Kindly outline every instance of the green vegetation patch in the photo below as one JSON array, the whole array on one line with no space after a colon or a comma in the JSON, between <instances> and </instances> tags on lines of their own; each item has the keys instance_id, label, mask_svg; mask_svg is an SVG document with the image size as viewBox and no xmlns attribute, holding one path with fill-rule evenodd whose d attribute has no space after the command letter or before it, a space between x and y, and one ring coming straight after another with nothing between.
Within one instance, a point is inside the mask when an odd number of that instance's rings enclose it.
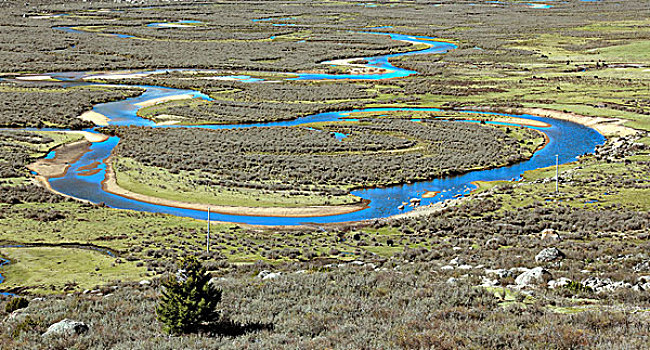
<instances>
[{"instance_id":1,"label":"green vegetation patch","mask_svg":"<svg viewBox=\"0 0 650 350\"><path fill-rule=\"evenodd\" d=\"M11 261L8 265L3 266L1 270L5 280L0 287L4 289L23 288L32 293L52 293L56 292L81 290L118 281L136 280L146 274L146 267L136 267L136 263L114 258L99 252L86 249L54 247L26 247L24 248L0 248L0 253Z\"/></svg>"}]
</instances>

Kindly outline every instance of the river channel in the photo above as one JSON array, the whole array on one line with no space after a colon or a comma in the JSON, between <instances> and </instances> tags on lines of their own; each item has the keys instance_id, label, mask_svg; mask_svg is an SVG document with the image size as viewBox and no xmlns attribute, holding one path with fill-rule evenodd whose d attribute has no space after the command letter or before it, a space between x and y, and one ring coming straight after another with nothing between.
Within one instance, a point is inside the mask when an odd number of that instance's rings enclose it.
<instances>
[{"instance_id":1,"label":"river channel","mask_svg":"<svg viewBox=\"0 0 650 350\"><path fill-rule=\"evenodd\" d=\"M389 187L357 190L350 193L370 201L367 209L345 214L310 217L278 217L235 215L211 213L210 220L260 225L297 225L305 223L333 223L383 218L412 210L409 206L398 210L402 202L407 202L412 198L421 198L421 205L426 205L467 195L474 188L473 181L517 180L526 171L555 165L557 155L561 164L574 161L581 155L593 152L596 146L604 142L604 137L594 130L579 124L567 121L530 115L516 115L516 117L548 123L550 127L530 127L542 131L548 136L549 142L546 147L534 154L531 159L514 165L493 169L469 172L463 175ZM64 194L96 203L103 203L113 208L168 214L199 219L207 219L206 212L154 204L139 201L106 192L102 187L106 174L106 161L119 142L119 137L111 137L106 141L93 143L89 151L71 166L63 177L48 179L53 189ZM291 73L287 79L312 81L342 79L355 80L376 80L402 78L413 75L417 72L392 66L390 59L401 56L419 54L441 54L456 48L454 44L438 41L434 38L387 33L366 33L370 35L387 35L394 40L408 41L414 44L427 44L427 48L417 51L363 58L363 66L369 69L357 74L343 74ZM170 125L158 126L154 122L137 116L138 104L145 101L177 95L191 94L195 98L210 99L207 95L191 90L184 90L155 86L140 86L146 90L141 96L120 101L96 105L93 110L110 118L109 124L123 126L132 125L154 127L184 127ZM225 129L282 126L294 126L317 122L330 122L340 120L355 112L438 111L433 108L370 108L356 110L315 114L289 121L251 124L190 126L211 129ZM72 73L50 73L51 77L76 84L91 84L82 79L92 76L100 78L103 73L89 72ZM257 78L244 78L238 80L250 83L256 83L264 80ZM422 198L425 192L441 192L433 198ZM464 111L468 113L479 113L502 115L506 114ZM333 61L322 63L333 65L342 63ZM137 73L153 74L159 71Z\"/></svg>"}]
</instances>

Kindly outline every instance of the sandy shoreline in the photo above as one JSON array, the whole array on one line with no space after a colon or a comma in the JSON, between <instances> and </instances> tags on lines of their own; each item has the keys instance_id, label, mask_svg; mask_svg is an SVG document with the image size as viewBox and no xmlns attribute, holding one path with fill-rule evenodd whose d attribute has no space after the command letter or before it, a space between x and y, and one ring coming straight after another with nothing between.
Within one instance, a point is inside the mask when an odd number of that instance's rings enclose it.
<instances>
[{"instance_id":1,"label":"sandy shoreline","mask_svg":"<svg viewBox=\"0 0 650 350\"><path fill-rule=\"evenodd\" d=\"M35 172L39 175L45 178L56 178L64 176L71 164L80 159L85 153L89 151L91 143L85 140L75 142L55 148L55 157L51 159L40 159L31 164L27 165L27 168Z\"/></svg>"},{"instance_id":2,"label":"sandy shoreline","mask_svg":"<svg viewBox=\"0 0 650 350\"><path fill-rule=\"evenodd\" d=\"M517 114L527 114L569 121L589 127L597 131L604 136L627 136L636 134L638 131L632 128L623 125L626 120L622 119L606 117L591 117L569 112L563 112L541 108L504 108L482 107L471 108L473 109L494 112L501 112Z\"/></svg>"}]
</instances>

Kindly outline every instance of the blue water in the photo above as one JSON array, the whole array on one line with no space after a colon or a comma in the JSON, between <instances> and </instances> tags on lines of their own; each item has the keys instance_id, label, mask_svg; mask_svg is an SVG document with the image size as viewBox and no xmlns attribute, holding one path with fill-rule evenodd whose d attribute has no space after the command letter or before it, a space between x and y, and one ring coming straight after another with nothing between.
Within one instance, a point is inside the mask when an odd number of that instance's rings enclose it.
<instances>
[{"instance_id":1,"label":"blue water","mask_svg":"<svg viewBox=\"0 0 650 350\"><path fill-rule=\"evenodd\" d=\"M388 35L392 40L406 41L419 44L426 44L431 46L422 50L364 58L368 62L363 66L387 70L381 73L359 74L319 74L301 73L296 77L289 80L339 80L343 79L366 80L380 80L394 78L401 78L418 73L414 71L396 67L390 63L390 58L420 54L442 54L458 47L455 44L438 41L434 38L421 36L417 36L389 33L362 32L372 35ZM333 61L326 61L321 64L331 64Z\"/></svg>"},{"instance_id":2,"label":"blue water","mask_svg":"<svg viewBox=\"0 0 650 350\"><path fill-rule=\"evenodd\" d=\"M369 208L349 214L322 217L302 218L239 216L211 212L211 220L264 225L296 225L307 222L316 223L326 223L364 220L391 216L400 212L397 208L402 202L414 197L418 197L427 191L444 191L444 194L429 199L424 197L421 204L426 205L459 195L466 195L468 188L474 188L473 181L511 180L520 176L525 171L555 165L555 154L559 155L560 164L573 161L582 154L593 152L595 146L604 142L604 137L592 129L571 122L529 115L518 116L527 119L543 121L552 126L547 128L535 128L543 131L549 136L550 142L545 148L538 152L529 160L512 166L473 172L464 175L428 181L382 188L367 189L352 191L352 194L370 200ZM206 212L144 203L105 192L100 187L105 175L105 166L103 162L110 154L119 141L119 137L112 137L104 142L93 144L90 150L79 161L72 165L64 177L50 180L52 187L56 190L69 195L97 203L102 202L111 207L176 215L201 219L206 219ZM218 125L204 126L209 129L228 129L267 126L295 126L320 121L336 121L354 112L409 111L440 111L432 108L417 109L413 108L373 108L339 112L321 113L290 121L244 125ZM91 176L79 176L79 168L95 162L100 162L99 172ZM121 115L120 125L147 125L152 126L150 122L134 116L134 110L131 115L133 119L129 122ZM128 102L120 101L97 106L101 110L107 111L119 109L109 105L121 105ZM468 113L476 113L471 111L464 111ZM405 211L411 210L407 207Z\"/></svg>"},{"instance_id":3,"label":"blue water","mask_svg":"<svg viewBox=\"0 0 650 350\"><path fill-rule=\"evenodd\" d=\"M0 258L0 267L4 266L10 263L10 261L9 260L4 258ZM0 292L0 295L9 296L17 296L13 293L3 292ZM5 277L4 276L0 274L0 283L3 283L5 279Z\"/></svg>"},{"instance_id":4,"label":"blue water","mask_svg":"<svg viewBox=\"0 0 650 350\"><path fill-rule=\"evenodd\" d=\"M211 212L210 220L263 225L296 225L304 223L325 223L354 221L387 217L413 209L408 207L401 211L397 207L411 198L418 197L428 191L441 191L440 195L430 198L422 198L422 206L467 194L475 187L471 182L478 181L511 180L519 178L525 171L554 165L556 153L561 163L571 162L581 155L593 152L596 146L604 142L604 137L592 129L571 122L529 115L517 117L546 122L550 127L538 128L547 134L550 141L545 148L535 153L531 159L511 166L472 172L463 175L389 187L355 190L352 194L370 201L368 208L357 212L339 215L306 218L264 217L233 215ZM111 137L106 141L92 144L89 151L73 164L62 178L50 179L51 186L59 192L96 203L102 202L111 207L116 208L169 214L206 220L206 213L201 211L163 206L138 201L105 192L101 184L105 177L105 162L119 141L119 137ZM436 41L435 38L388 33L367 32L368 35L388 35L391 39L430 44L428 48L418 51L364 58L367 62L366 66L383 69L382 73L360 74L296 74L295 80L313 80L350 79L354 80L400 78L418 73L417 72L396 67L390 63L389 58L409 55L443 53L456 48L454 44ZM140 107L136 103L156 98L190 93L193 97L211 100L207 95L191 90L182 90L152 86L142 86L146 90L143 95L125 100L97 105L93 110L108 117L111 125L131 125L157 127L154 122L140 118L135 114ZM210 129L230 129L278 126L294 126L317 122L330 122L344 119L349 120L350 113L361 112L427 111L442 111L435 108L368 108L348 111L321 113L286 121L240 125L203 125L190 127ZM61 80L76 81L92 74L85 72L50 74ZM91 172L78 169L96 162L100 164L96 168L99 173L89 176L80 176ZM469 113L507 115L496 113L463 111ZM170 128L182 126L163 126Z\"/></svg>"},{"instance_id":5,"label":"blue water","mask_svg":"<svg viewBox=\"0 0 650 350\"><path fill-rule=\"evenodd\" d=\"M553 7L552 5L540 3L528 3L529 7L535 9L548 9Z\"/></svg>"}]
</instances>

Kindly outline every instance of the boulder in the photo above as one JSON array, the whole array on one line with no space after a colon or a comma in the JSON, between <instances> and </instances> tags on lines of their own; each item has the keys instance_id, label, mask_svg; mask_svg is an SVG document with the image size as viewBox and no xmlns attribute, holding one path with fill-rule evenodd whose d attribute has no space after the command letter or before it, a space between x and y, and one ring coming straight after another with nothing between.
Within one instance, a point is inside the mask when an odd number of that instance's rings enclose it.
<instances>
[{"instance_id":1,"label":"boulder","mask_svg":"<svg viewBox=\"0 0 650 350\"><path fill-rule=\"evenodd\" d=\"M551 229L546 229L541 232L541 236L540 239L544 242L548 242L552 243L559 242L562 240L560 235L558 233Z\"/></svg>"},{"instance_id":2,"label":"boulder","mask_svg":"<svg viewBox=\"0 0 650 350\"><path fill-rule=\"evenodd\" d=\"M596 292L598 292L612 284L612 280L608 278L600 279L602 278L596 277L590 277L586 279L585 279L581 282L584 286L589 287Z\"/></svg>"},{"instance_id":3,"label":"boulder","mask_svg":"<svg viewBox=\"0 0 650 350\"><path fill-rule=\"evenodd\" d=\"M554 247L549 247L551 248L546 248L541 251L536 255L535 260L535 261L539 263L544 262L549 262L563 258L564 258L565 255L558 249Z\"/></svg>"},{"instance_id":4,"label":"boulder","mask_svg":"<svg viewBox=\"0 0 650 350\"><path fill-rule=\"evenodd\" d=\"M280 277L281 273L277 272L279 273L271 272L266 270L262 270L257 276L259 278L263 280L272 279L279 277Z\"/></svg>"},{"instance_id":5,"label":"boulder","mask_svg":"<svg viewBox=\"0 0 650 350\"><path fill-rule=\"evenodd\" d=\"M556 280L552 280L548 282L548 288L553 289L561 288L567 285L572 282L571 280L565 277L561 277Z\"/></svg>"},{"instance_id":6,"label":"boulder","mask_svg":"<svg viewBox=\"0 0 650 350\"><path fill-rule=\"evenodd\" d=\"M267 270L263 270L258 273L256 277L262 279L266 276L271 273L271 272Z\"/></svg>"},{"instance_id":7,"label":"boulder","mask_svg":"<svg viewBox=\"0 0 650 350\"><path fill-rule=\"evenodd\" d=\"M520 286L531 285L535 284L544 283L552 278L552 276L550 272L546 270L541 267L535 267L537 268L530 269L524 272L518 276L515 280L516 285Z\"/></svg>"},{"instance_id":8,"label":"boulder","mask_svg":"<svg viewBox=\"0 0 650 350\"><path fill-rule=\"evenodd\" d=\"M89 326L82 322L66 319L51 325L46 332L42 335L43 337L58 336L66 336L79 335L85 333L89 331Z\"/></svg>"}]
</instances>

